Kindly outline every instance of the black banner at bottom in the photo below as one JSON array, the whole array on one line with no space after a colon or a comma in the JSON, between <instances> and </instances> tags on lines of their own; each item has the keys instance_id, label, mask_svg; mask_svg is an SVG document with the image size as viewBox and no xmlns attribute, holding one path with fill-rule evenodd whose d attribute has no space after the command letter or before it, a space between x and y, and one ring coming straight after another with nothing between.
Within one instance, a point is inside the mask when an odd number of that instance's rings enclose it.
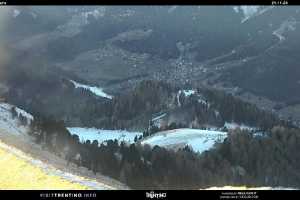
<instances>
[{"instance_id":1,"label":"black banner at bottom","mask_svg":"<svg viewBox=\"0 0 300 200\"><path fill-rule=\"evenodd\" d=\"M99 191L89 190L85 191L79 190L69 190L71 191L63 190L0 190L0 199L27 199L34 200L39 199L43 200L62 199L102 199L100 200L107 199L154 199L182 199L186 198L191 199L243 199L247 200L258 199L263 199L268 200L273 197L277 199L289 199L289 197L300 196L300 190L233 190L212 190L208 191L200 190L156 190L152 191L138 190L127 190L105 191Z\"/></svg>"}]
</instances>

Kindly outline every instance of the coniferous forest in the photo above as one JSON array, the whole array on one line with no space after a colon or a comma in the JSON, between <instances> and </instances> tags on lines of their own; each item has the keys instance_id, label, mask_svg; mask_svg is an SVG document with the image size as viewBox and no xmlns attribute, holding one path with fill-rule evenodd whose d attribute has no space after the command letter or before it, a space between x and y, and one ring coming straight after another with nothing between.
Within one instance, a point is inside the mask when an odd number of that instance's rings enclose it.
<instances>
[{"instance_id":1,"label":"coniferous forest","mask_svg":"<svg viewBox=\"0 0 300 200\"><path fill-rule=\"evenodd\" d=\"M157 146L141 145L138 137L133 145L115 140L108 141L104 144L99 144L97 140L81 143L78 136L70 134L66 128L64 122L52 119L51 117L37 116L31 125L31 131L30 135L34 137L36 142L48 150L79 166L83 166L96 173L101 173L119 180L134 189L148 189L152 188L159 189L165 188L170 189L193 189L206 188L212 186L233 185L261 186L268 185L272 186L283 185L295 188L300 182L300 176L298 172L300 165L298 151L300 144L300 129L294 127L287 122L278 119L270 113L260 110L251 104L242 102L230 95L210 90L200 90L203 94L207 95L207 99L218 109L223 120L244 120L260 128L261 134L239 129L230 130L228 136L223 143L217 143L214 148L201 154L194 153L188 146L176 151ZM128 108L131 102L135 105L142 101L137 98L143 98L143 94L139 94L137 89L134 97L118 97L113 104L114 114L118 120L123 118L117 114L117 111ZM130 110L135 114L139 112L139 108L146 109L155 109L153 105L157 105L159 99L154 98L155 103L137 105L136 110ZM209 113L209 109L204 106L196 107L197 113ZM174 123L163 129L172 129L182 127L185 125ZM150 134L149 130L145 130L145 137L162 129L153 127ZM153 91L161 91L156 89L157 85L153 84ZM146 82L139 87L145 87L150 83ZM120 103L116 101L124 101L129 103ZM116 105L127 105L122 108Z\"/></svg>"}]
</instances>

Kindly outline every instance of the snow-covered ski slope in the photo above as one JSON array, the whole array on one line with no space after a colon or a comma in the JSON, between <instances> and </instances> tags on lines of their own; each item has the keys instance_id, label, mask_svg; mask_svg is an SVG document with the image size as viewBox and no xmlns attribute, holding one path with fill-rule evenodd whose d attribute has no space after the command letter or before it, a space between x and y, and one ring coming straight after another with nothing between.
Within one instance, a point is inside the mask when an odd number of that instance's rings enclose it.
<instances>
[{"instance_id":1,"label":"snow-covered ski slope","mask_svg":"<svg viewBox=\"0 0 300 200\"><path fill-rule=\"evenodd\" d=\"M95 140L97 140L99 144L103 143L109 140L117 140L120 142L124 141L125 142L130 144L135 142L134 141L135 136L139 136L143 134L140 132L132 132L124 130L107 130L92 128L69 127L68 126L68 131L73 135L78 135L81 142L85 142L85 141L89 140L92 142Z\"/></svg>"},{"instance_id":2,"label":"snow-covered ski slope","mask_svg":"<svg viewBox=\"0 0 300 200\"><path fill-rule=\"evenodd\" d=\"M188 146L192 148L196 152L201 153L212 148L216 142L223 142L227 136L226 132L195 129L183 128L181 129L177 129L159 132L145 138L141 142L141 144L148 144L151 146L157 145L163 147L176 149L181 148Z\"/></svg>"}]
</instances>

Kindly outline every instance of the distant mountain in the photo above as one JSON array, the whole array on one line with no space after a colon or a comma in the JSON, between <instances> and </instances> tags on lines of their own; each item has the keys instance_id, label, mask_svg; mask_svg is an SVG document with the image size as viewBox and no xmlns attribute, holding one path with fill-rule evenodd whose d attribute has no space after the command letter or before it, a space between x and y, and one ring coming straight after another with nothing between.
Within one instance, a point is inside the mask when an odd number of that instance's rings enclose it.
<instances>
[{"instance_id":1,"label":"distant mountain","mask_svg":"<svg viewBox=\"0 0 300 200\"><path fill-rule=\"evenodd\" d=\"M233 91L238 90L273 102L267 107L274 108L274 104L292 105L299 105L300 96L297 92L300 88L297 52L299 51L299 32L298 24L300 17L298 6L289 7L259 6L127 6L107 6L83 7L76 6L72 7L12 7L7 9L3 34L6 49L10 55L10 59L4 68L8 76L1 79L5 87L11 89L11 93L27 88L49 74L64 79L70 79L88 85L96 85L113 94L125 93L143 80L163 80L179 87L187 86L196 87L201 83L226 91ZM32 81L19 85L15 74L21 74L26 72ZM60 80L55 78L50 81L52 86L60 85ZM48 94L44 93L42 97L47 99ZM257 105L261 106L261 103L253 100Z\"/></svg>"}]
</instances>

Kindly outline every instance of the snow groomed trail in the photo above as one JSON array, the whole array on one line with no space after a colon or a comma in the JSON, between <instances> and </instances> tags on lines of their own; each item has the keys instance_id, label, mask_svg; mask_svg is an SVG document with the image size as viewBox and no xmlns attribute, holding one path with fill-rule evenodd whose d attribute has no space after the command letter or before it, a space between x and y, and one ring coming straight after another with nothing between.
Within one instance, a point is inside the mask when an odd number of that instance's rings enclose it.
<instances>
[{"instance_id":1,"label":"snow groomed trail","mask_svg":"<svg viewBox=\"0 0 300 200\"><path fill-rule=\"evenodd\" d=\"M180 129L176 129L164 131L159 132L145 138L141 142L141 144L148 144L152 146L158 145L167 148L174 148L172 149L182 148L186 146L190 146L195 152L201 153L210 149L214 146L215 143L219 142L223 142L227 136L227 132L213 131L197 129L182 128Z\"/></svg>"}]
</instances>

